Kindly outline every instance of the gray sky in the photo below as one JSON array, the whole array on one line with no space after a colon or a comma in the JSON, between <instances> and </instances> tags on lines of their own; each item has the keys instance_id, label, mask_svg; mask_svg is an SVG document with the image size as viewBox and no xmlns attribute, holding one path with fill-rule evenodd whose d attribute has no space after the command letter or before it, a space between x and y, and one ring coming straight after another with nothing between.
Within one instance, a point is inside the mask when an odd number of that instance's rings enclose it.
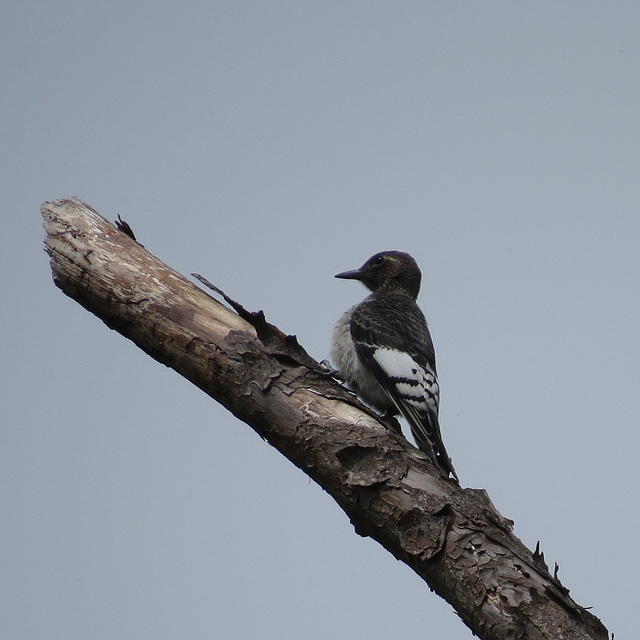
<instances>
[{"instance_id":1,"label":"gray sky","mask_svg":"<svg viewBox=\"0 0 640 640\"><path fill-rule=\"evenodd\" d=\"M111 220L122 214L148 249L184 274L198 270L250 309L259 309L319 359L327 356L332 325L343 310L366 295L359 283L333 280L333 273L355 267L380 249L412 252L423 269L422 306L431 324L441 381L443 436L464 486L487 489L497 507L530 548L538 542L577 601L597 614L618 638L634 638L638 585L640 357L638 275L640 263L640 5L636 2L172 2L13 2L0 9L2 189L6 214L0 249L3 298L0 561L0 637L10 639L353 639L472 637L448 605L374 542L357 536L341 510L317 486L223 408L102 324L52 286L38 209L41 201L77 194Z\"/></svg>"}]
</instances>

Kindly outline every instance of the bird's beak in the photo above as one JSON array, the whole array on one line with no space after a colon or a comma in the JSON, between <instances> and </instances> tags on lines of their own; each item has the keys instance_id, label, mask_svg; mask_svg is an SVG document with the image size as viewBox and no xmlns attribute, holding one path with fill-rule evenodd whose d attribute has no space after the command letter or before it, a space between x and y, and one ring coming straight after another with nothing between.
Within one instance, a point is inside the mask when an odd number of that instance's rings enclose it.
<instances>
[{"instance_id":1,"label":"bird's beak","mask_svg":"<svg viewBox=\"0 0 640 640\"><path fill-rule=\"evenodd\" d=\"M355 270L347 271L339 273L334 276L335 278L346 279L350 279L361 280L363 274L361 270L359 269Z\"/></svg>"}]
</instances>

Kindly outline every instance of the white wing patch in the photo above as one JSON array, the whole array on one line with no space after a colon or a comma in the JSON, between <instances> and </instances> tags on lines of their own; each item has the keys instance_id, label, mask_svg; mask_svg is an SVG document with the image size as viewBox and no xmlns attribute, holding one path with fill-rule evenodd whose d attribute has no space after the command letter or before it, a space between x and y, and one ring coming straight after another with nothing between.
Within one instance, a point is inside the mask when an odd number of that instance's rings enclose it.
<instances>
[{"instance_id":1,"label":"white wing patch","mask_svg":"<svg viewBox=\"0 0 640 640\"><path fill-rule=\"evenodd\" d=\"M380 347L375 350L372 357L388 377L396 392L397 396L396 400L406 403L423 414L430 411L437 416L439 400L439 389L437 377L430 368L425 369L416 362L409 354L395 349L384 347Z\"/></svg>"}]
</instances>

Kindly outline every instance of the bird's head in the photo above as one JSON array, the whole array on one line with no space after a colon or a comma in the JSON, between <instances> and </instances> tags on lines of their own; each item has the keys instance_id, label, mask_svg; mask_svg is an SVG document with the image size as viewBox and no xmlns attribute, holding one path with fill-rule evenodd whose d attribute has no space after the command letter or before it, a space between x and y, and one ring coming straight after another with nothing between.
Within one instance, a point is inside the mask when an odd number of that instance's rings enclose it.
<instances>
[{"instance_id":1,"label":"bird's head","mask_svg":"<svg viewBox=\"0 0 640 640\"><path fill-rule=\"evenodd\" d=\"M376 254L370 258L358 269L337 274L335 278L352 279L359 280L370 290L374 292L383 289L407 291L415 300L420 290L421 278L421 272L414 258L406 253L398 251L385 251Z\"/></svg>"}]
</instances>

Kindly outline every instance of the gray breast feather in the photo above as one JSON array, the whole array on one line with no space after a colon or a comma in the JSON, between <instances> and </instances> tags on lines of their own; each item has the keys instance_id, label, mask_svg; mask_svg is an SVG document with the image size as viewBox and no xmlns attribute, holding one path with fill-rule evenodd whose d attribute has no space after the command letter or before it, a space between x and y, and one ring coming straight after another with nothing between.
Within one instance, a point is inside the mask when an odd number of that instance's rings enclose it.
<instances>
[{"instance_id":1,"label":"gray breast feather","mask_svg":"<svg viewBox=\"0 0 640 640\"><path fill-rule=\"evenodd\" d=\"M351 333L350 326L352 313L356 307L355 306L345 312L338 321L333 332L332 348L330 356L332 362L345 382L368 404L381 411L396 413L397 409L394 403L378 382L372 372L365 368L358 357Z\"/></svg>"}]
</instances>

